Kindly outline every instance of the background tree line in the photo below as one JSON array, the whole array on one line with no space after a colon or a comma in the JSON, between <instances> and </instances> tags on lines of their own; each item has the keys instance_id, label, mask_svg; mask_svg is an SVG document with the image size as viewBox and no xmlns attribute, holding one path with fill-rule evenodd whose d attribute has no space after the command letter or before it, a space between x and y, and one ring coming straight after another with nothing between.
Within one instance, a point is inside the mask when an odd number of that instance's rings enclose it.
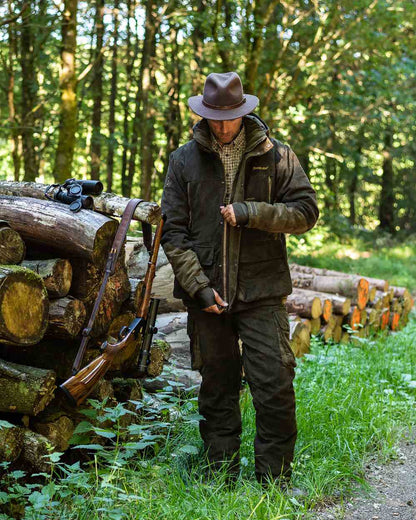
<instances>
[{"instance_id":1,"label":"background tree line","mask_svg":"<svg viewBox=\"0 0 416 520\"><path fill-rule=\"evenodd\" d=\"M7 1L0 5L0 103L1 117L0 178L43 182L62 181L72 176L100 179L109 191L159 201L171 151L190 138L192 126L199 119L187 109L187 97L201 93L205 77L209 72L236 70L242 77L246 92L260 97L259 115L267 122L273 135L292 146L316 188L323 218L333 226L347 223L372 229L378 226L389 231L416 232L416 185L415 102L415 47L416 5L414 0L301 0L297 1L253 0L96 0L92 2L47 0Z\"/></svg>"}]
</instances>

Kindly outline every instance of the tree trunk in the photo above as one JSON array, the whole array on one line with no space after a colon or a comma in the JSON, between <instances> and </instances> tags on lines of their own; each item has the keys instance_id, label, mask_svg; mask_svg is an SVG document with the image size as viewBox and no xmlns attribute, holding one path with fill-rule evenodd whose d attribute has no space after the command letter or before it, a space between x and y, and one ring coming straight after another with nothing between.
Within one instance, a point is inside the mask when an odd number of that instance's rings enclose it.
<instances>
[{"instance_id":1,"label":"tree trunk","mask_svg":"<svg viewBox=\"0 0 416 520\"><path fill-rule=\"evenodd\" d=\"M126 80L125 95L123 101L123 112L124 116L123 121L123 150L122 157L121 180L121 185L122 195L129 198L131 191L131 185L129 185L127 172L128 164L128 153L130 150L130 139L129 126L130 108L129 104L130 100L130 94L133 77L133 69L138 53L138 35L137 33L134 47L132 50L131 34L130 23L127 23L126 34L126 58L124 59ZM136 0L127 0L127 20L129 21L135 18Z\"/></svg>"},{"instance_id":2,"label":"tree trunk","mask_svg":"<svg viewBox=\"0 0 416 520\"><path fill-rule=\"evenodd\" d=\"M115 0L113 12L114 24L112 50L111 73L111 89L109 105L109 124L108 122L109 130L108 148L107 161L107 192L111 192L113 183L114 157L114 153L117 142L115 134L116 128L115 117L116 113L116 109L115 105L117 97L117 82L118 68L117 64L118 56L117 58L118 44L118 30L119 22L118 18L119 10L119 0Z\"/></svg>"},{"instance_id":3,"label":"tree trunk","mask_svg":"<svg viewBox=\"0 0 416 520\"><path fill-rule=\"evenodd\" d=\"M21 130L23 150L24 170L24 181L35 181L38 174L34 138L34 132L36 120L36 114L35 109L37 102L38 83L35 68L34 37L32 24L33 20L32 16L25 15L22 17L21 32L21 57L22 81L21 114ZM29 7L29 11L34 11L33 1Z\"/></svg>"},{"instance_id":4,"label":"tree trunk","mask_svg":"<svg viewBox=\"0 0 416 520\"><path fill-rule=\"evenodd\" d=\"M77 120L77 97L76 93L77 81L75 64L76 46L77 22L77 14L78 0L64 0L64 6L62 24L62 46L61 57L60 86L61 96L58 146L56 152L53 176L57 182L62 182L66 179L72 177L72 163L76 140Z\"/></svg>"},{"instance_id":5,"label":"tree trunk","mask_svg":"<svg viewBox=\"0 0 416 520\"><path fill-rule=\"evenodd\" d=\"M37 183L21 183L9 181L0 181L0 195L6 195L20 197L29 197L46 200L44 193L48 185ZM112 193L103 192L99 195L94 196L94 211L108 215L121 217L130 199L124 197L120 197ZM138 220L152 224L156 224L160 221L161 211L157 203L143 201L137 206L132 219ZM58 190L58 188L53 188L48 192L52 197ZM78 215L83 214L82 210Z\"/></svg>"},{"instance_id":6,"label":"tree trunk","mask_svg":"<svg viewBox=\"0 0 416 520\"><path fill-rule=\"evenodd\" d=\"M0 266L0 342L12 343L18 345L32 345L40 341L44 334L48 324L48 305L47 293L41 278L34 273L19 266Z\"/></svg>"},{"instance_id":7,"label":"tree trunk","mask_svg":"<svg viewBox=\"0 0 416 520\"><path fill-rule=\"evenodd\" d=\"M37 273L43 279L49 298L62 298L68 294L71 286L72 278L72 267L70 261L66 259L46 259L44 260L26 260L20 265Z\"/></svg>"},{"instance_id":8,"label":"tree trunk","mask_svg":"<svg viewBox=\"0 0 416 520\"><path fill-rule=\"evenodd\" d=\"M117 227L117 222L93 211L83 210L74 214L67 205L53 202L21 197L0 196L0 212L21 235L25 241L34 242L37 247L48 248L51 253L70 257L77 256L91 260L95 264L101 266L105 264Z\"/></svg>"},{"instance_id":9,"label":"tree trunk","mask_svg":"<svg viewBox=\"0 0 416 520\"><path fill-rule=\"evenodd\" d=\"M0 392L2 396L0 403L0 411L24 414L29 415L36 415L45 408L52 399L54 395L55 385L55 373L51 370L44 370L28 366L20 365L0 360Z\"/></svg>"},{"instance_id":10,"label":"tree trunk","mask_svg":"<svg viewBox=\"0 0 416 520\"><path fill-rule=\"evenodd\" d=\"M8 51L9 57L8 76L7 95L9 114L8 119L11 129L11 152L14 170L14 180L19 182L20 178L21 154L19 136L19 131L16 111L14 91L15 85L15 67L14 62L17 57L18 53L16 33L16 22L14 21L8 24L8 36L9 42ZM12 5L12 1L8 0L8 6L9 16L12 17L14 13L14 9Z\"/></svg>"},{"instance_id":11,"label":"tree trunk","mask_svg":"<svg viewBox=\"0 0 416 520\"><path fill-rule=\"evenodd\" d=\"M104 33L104 0L95 0L95 4L96 10L95 15L96 43L94 59L94 64L93 77L91 83L91 89L93 104L92 118L91 157L91 179L99 180L100 174L101 148L101 110L103 91L103 83L102 79L103 73L103 56L102 52Z\"/></svg>"},{"instance_id":12,"label":"tree trunk","mask_svg":"<svg viewBox=\"0 0 416 520\"><path fill-rule=\"evenodd\" d=\"M80 332L86 320L86 310L84 305L81 301L71 297L65 297L51 301L49 308L49 323L48 328L45 334L45 338L54 338L70 340L75 338Z\"/></svg>"},{"instance_id":13,"label":"tree trunk","mask_svg":"<svg viewBox=\"0 0 416 520\"><path fill-rule=\"evenodd\" d=\"M381 192L380 197L379 212L380 228L385 230L391 233L395 233L394 218L394 205L395 201L394 192L394 181L393 158L392 154L393 146L393 133L391 127L386 130L384 141L383 162L383 170Z\"/></svg>"},{"instance_id":14,"label":"tree trunk","mask_svg":"<svg viewBox=\"0 0 416 520\"><path fill-rule=\"evenodd\" d=\"M7 222L0 220L0 264L19 264L23 260L25 253L25 245L18 232L11 228L10 227Z\"/></svg>"}]
</instances>

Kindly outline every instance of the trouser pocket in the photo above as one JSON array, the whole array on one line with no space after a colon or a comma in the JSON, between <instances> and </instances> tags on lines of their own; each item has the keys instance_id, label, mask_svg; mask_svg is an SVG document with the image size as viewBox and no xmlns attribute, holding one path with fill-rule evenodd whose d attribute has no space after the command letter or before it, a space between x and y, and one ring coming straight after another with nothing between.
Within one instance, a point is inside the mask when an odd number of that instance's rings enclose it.
<instances>
[{"instance_id":1,"label":"trouser pocket","mask_svg":"<svg viewBox=\"0 0 416 520\"><path fill-rule=\"evenodd\" d=\"M191 366L192 370L200 370L202 367L202 361L199 336L196 323L188 312L187 329L187 333L190 339Z\"/></svg>"},{"instance_id":2,"label":"trouser pocket","mask_svg":"<svg viewBox=\"0 0 416 520\"><path fill-rule=\"evenodd\" d=\"M282 307L273 310L273 314L277 332L280 353L282 364L287 367L296 367L296 362L294 354L290 345L290 328L289 324L288 315L286 309Z\"/></svg>"}]
</instances>

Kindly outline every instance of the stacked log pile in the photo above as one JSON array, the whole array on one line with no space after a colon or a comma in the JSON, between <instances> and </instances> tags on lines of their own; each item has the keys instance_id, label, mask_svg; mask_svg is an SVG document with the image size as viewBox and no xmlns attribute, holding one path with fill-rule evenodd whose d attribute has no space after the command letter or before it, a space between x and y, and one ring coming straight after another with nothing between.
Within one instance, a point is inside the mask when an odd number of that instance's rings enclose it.
<instances>
[{"instance_id":1,"label":"stacked log pile","mask_svg":"<svg viewBox=\"0 0 416 520\"><path fill-rule=\"evenodd\" d=\"M101 194L94 199L99 211L82 210L76 214L65 204L44 199L45 186L32 183L11 183L3 181L0 186L0 386L2 394L0 418L14 427L0 427L0 454L5 460L42 471L46 469L44 456L50 444L61 451L65 450L76 426L84 417L68 404L59 389L59 384L70 376L74 359L80 343L82 330L86 325L101 283L106 262L119 222L111 216L120 216L129 200L110 194ZM133 317L131 301L137 302L137 287L131 287L125 261L124 246L114 273L110 278L93 329L83 365L100 355L100 345L110 335L116 337L121 327L130 323ZM139 341L130 350L121 352L106 377L97 387L91 396L101 399L108 398L114 403L140 397L141 382L133 378L139 347ZM152 202L138 205L134 218L154 224L160 219L160 208ZM149 370L153 376L158 375L163 368L163 355L155 347Z\"/></svg>"}]
</instances>

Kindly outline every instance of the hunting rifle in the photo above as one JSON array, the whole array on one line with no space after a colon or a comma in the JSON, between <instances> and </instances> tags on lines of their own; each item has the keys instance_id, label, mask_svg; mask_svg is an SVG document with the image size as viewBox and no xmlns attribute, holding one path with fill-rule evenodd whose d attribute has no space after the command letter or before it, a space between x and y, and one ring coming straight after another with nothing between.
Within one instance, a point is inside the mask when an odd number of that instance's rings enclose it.
<instances>
[{"instance_id":1,"label":"hunting rifle","mask_svg":"<svg viewBox=\"0 0 416 520\"><path fill-rule=\"evenodd\" d=\"M154 278L164 219L162 218L157 227L149 255L149 262L145 277L141 287L141 293L137 315L129 325L121 328L118 335L118 340L114 343L108 340L104 342L101 348L104 352L85 367L78 371L74 370L74 375L62 384L60 388L73 404L77 406L83 402L93 389L96 383L103 377L110 367L113 360L118 353L140 339L141 345L138 364L139 375L145 376L149 361L153 335L157 331L155 324L159 303L158 299L151 298L152 283ZM74 367L82 359L86 346L82 355L78 355ZM83 331L91 332L89 327Z\"/></svg>"}]
</instances>

